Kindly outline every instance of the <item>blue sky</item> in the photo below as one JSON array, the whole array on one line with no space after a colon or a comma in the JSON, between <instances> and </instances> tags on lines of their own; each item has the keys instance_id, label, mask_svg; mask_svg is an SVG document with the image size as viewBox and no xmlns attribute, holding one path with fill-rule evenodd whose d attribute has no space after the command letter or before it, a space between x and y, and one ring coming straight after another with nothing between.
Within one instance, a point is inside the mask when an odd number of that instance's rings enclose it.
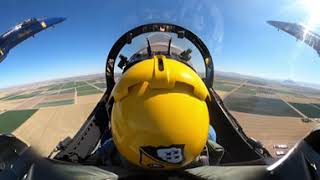
<instances>
[{"instance_id":1,"label":"blue sky","mask_svg":"<svg viewBox=\"0 0 320 180\"><path fill-rule=\"evenodd\" d=\"M180 0L144 1L135 0L127 1L122 0L100 1L64 1L60 0L50 1L43 1L3 0L0 7L1 17L0 32L4 32L16 24L30 17L67 17L66 21L54 28L48 29L27 40L10 51L9 55L0 65L0 88L21 84L51 79L104 72L105 60L109 50L118 37L131 28L144 23L164 21L178 24L188 28L200 36L208 46L213 56L216 69L225 71L234 72L274 79L289 79L308 82L320 83L320 59L315 51L286 34L278 31L266 23L267 20L280 20L294 22L309 22L311 15L314 23L320 22L315 10L310 16L310 6L304 6L306 0L279 0L275 1L263 0L231 0L227 1L195 0L184 1Z\"/></svg>"}]
</instances>

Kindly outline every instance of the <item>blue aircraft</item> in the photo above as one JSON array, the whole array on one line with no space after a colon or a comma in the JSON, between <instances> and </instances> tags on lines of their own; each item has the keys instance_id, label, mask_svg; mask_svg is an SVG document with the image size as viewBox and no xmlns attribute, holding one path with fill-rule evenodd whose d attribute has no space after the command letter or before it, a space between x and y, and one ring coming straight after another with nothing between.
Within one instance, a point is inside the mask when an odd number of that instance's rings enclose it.
<instances>
[{"instance_id":1,"label":"blue aircraft","mask_svg":"<svg viewBox=\"0 0 320 180\"><path fill-rule=\"evenodd\" d=\"M301 40L302 41L309 46L315 50L318 54L320 57L320 35L308 29L309 28L305 26L300 24L294 23L285 22L277 21L267 21L267 23L273 26L279 30L279 29L295 37L296 37L297 40Z\"/></svg>"},{"instance_id":2,"label":"blue aircraft","mask_svg":"<svg viewBox=\"0 0 320 180\"><path fill-rule=\"evenodd\" d=\"M28 19L18 24L6 32L1 35L0 36L0 63L4 60L11 49L28 38L43 30L53 26L64 21L66 19L64 18L59 17L55 17L53 18L43 18L39 19L35 18Z\"/></svg>"}]
</instances>

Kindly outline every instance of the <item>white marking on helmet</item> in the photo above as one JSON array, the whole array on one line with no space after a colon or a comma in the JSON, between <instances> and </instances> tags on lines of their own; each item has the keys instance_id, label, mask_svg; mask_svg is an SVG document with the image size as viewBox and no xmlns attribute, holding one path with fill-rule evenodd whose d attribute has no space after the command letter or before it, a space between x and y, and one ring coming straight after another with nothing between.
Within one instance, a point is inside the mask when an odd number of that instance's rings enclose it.
<instances>
[{"instance_id":1,"label":"white marking on helmet","mask_svg":"<svg viewBox=\"0 0 320 180\"><path fill-rule=\"evenodd\" d=\"M159 157L163 160L170 163L181 163L183 160L182 149L174 147L170 148L162 148L157 150L157 153L158 157Z\"/></svg>"}]
</instances>

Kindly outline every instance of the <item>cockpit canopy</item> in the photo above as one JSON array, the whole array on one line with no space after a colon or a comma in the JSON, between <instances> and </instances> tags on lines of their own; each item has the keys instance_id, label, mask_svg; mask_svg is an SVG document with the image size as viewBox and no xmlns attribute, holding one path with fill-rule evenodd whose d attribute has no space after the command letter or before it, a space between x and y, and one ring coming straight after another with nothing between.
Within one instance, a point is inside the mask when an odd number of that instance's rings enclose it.
<instances>
[{"instance_id":1,"label":"cockpit canopy","mask_svg":"<svg viewBox=\"0 0 320 180\"><path fill-rule=\"evenodd\" d=\"M193 65L191 63L192 55L196 56L193 58L199 58L199 51L195 50L194 54L192 50L193 49L195 48L190 45L188 46L190 47L183 47L182 42L179 42L178 38L173 35L175 34L163 33L150 33L149 35L145 36L144 35L145 41L145 47L144 47L140 49L129 58L128 63L132 63L136 61L139 61L150 58L155 55L164 55L173 59L178 60L191 66ZM118 64L118 67L122 69L122 65L121 60ZM121 59L125 58L128 59L128 58L121 54L119 57ZM198 68L197 70L203 74L203 69ZM144 37L139 37L142 38Z\"/></svg>"},{"instance_id":2,"label":"cockpit canopy","mask_svg":"<svg viewBox=\"0 0 320 180\"><path fill-rule=\"evenodd\" d=\"M207 60L211 59L211 55L199 38L189 31L182 29L178 26L166 24L146 24L148 25L143 25L132 30L123 35L114 46L119 51L116 53L109 53L114 56L117 54L115 58L115 66L110 67L114 69L115 82L127 68L139 61L152 58L155 55L164 55L172 59L177 60L186 64L196 71L200 77L204 79L208 78L207 82L213 82L213 71L212 62ZM127 42L121 45L118 45L124 38ZM138 31L135 37L132 37L132 32ZM146 31L149 27L151 31Z\"/></svg>"}]
</instances>

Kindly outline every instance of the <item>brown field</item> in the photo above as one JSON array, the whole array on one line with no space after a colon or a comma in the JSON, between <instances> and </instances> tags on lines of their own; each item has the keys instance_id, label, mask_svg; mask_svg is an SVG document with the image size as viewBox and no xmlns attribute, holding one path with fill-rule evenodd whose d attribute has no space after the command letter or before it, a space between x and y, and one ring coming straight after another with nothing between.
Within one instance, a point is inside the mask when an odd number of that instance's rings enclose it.
<instances>
[{"instance_id":1,"label":"brown field","mask_svg":"<svg viewBox=\"0 0 320 180\"><path fill-rule=\"evenodd\" d=\"M74 93L67 93L67 94L51 95L46 96L46 97L43 102L48 101L54 101L52 100L57 101L55 100L59 101L57 100L73 99L74 97Z\"/></svg>"},{"instance_id":2,"label":"brown field","mask_svg":"<svg viewBox=\"0 0 320 180\"><path fill-rule=\"evenodd\" d=\"M22 103L23 103L24 100L11 100L9 101L0 101L0 111L6 111L14 109L16 107Z\"/></svg>"},{"instance_id":3,"label":"brown field","mask_svg":"<svg viewBox=\"0 0 320 180\"><path fill-rule=\"evenodd\" d=\"M7 93L0 92L0 98L1 98L7 95L5 94Z\"/></svg>"},{"instance_id":4,"label":"brown field","mask_svg":"<svg viewBox=\"0 0 320 180\"><path fill-rule=\"evenodd\" d=\"M229 93L225 91L216 90L215 92L222 98L226 93Z\"/></svg>"},{"instance_id":5,"label":"brown field","mask_svg":"<svg viewBox=\"0 0 320 180\"><path fill-rule=\"evenodd\" d=\"M279 99L278 95L272 94L261 93L257 93L255 96L268 98L273 99Z\"/></svg>"},{"instance_id":6,"label":"brown field","mask_svg":"<svg viewBox=\"0 0 320 180\"><path fill-rule=\"evenodd\" d=\"M36 97L25 99L25 101L16 107L15 106L15 110L31 109L35 106L42 101L43 101L44 97L42 96L36 96Z\"/></svg>"},{"instance_id":7,"label":"brown field","mask_svg":"<svg viewBox=\"0 0 320 180\"><path fill-rule=\"evenodd\" d=\"M284 117L268 116L236 112L233 111L232 114L238 121L242 127L244 131L248 136L258 140L275 156L275 149L273 149L273 144L286 144L290 147L286 150L289 150L296 143L306 135L318 124L314 123L303 123L300 118L288 117Z\"/></svg>"},{"instance_id":8,"label":"brown field","mask_svg":"<svg viewBox=\"0 0 320 180\"><path fill-rule=\"evenodd\" d=\"M58 143L66 137L69 136L72 138L84 122L94 108L96 104L94 103L90 103L86 104L68 105L58 107L46 108L38 110L38 111L16 130L12 133L23 140L35 148L40 154L44 156L48 156Z\"/></svg>"},{"instance_id":9,"label":"brown field","mask_svg":"<svg viewBox=\"0 0 320 180\"><path fill-rule=\"evenodd\" d=\"M89 95L85 96L81 96L77 97L77 101L76 104L82 104L93 103L97 103L101 98L103 94L101 93L97 94Z\"/></svg>"},{"instance_id":10,"label":"brown field","mask_svg":"<svg viewBox=\"0 0 320 180\"><path fill-rule=\"evenodd\" d=\"M316 103L314 104L320 103L320 99L312 98L302 98L290 96L281 95L281 97L285 100L289 102L296 103L307 103L305 104L312 103Z\"/></svg>"}]
</instances>

